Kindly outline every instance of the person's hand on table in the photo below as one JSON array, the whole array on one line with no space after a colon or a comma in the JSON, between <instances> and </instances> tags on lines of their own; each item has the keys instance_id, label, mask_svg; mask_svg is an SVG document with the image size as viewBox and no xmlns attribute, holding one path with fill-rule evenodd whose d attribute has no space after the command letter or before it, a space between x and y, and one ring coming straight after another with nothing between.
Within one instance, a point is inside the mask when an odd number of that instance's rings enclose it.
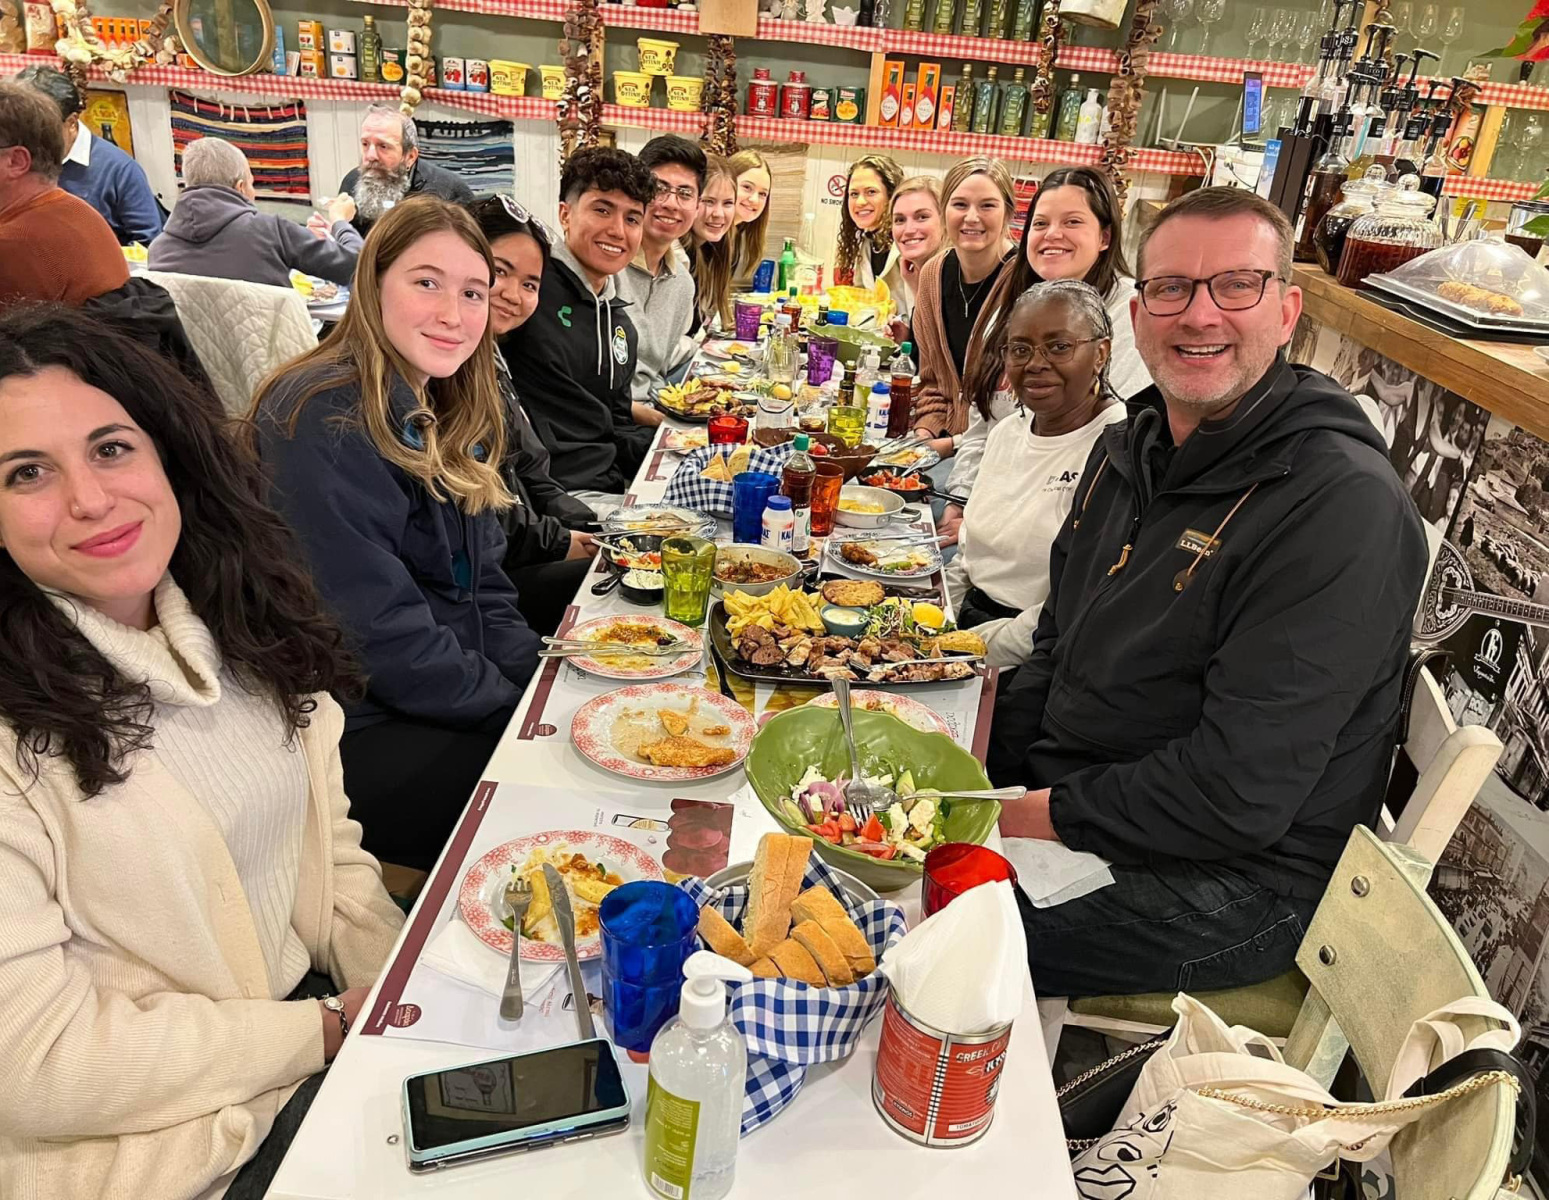
<instances>
[{"instance_id":1,"label":"person's hand on table","mask_svg":"<svg viewBox=\"0 0 1549 1200\"><path fill-rule=\"evenodd\" d=\"M998 825L1002 838L1033 838L1052 841L1060 840L1051 823L1049 808L1050 790L1046 788L1030 792L1020 799L1004 802Z\"/></svg>"},{"instance_id":2,"label":"person's hand on table","mask_svg":"<svg viewBox=\"0 0 1549 1200\"><path fill-rule=\"evenodd\" d=\"M569 535L570 539L569 549L566 555L566 560L589 559L596 553L597 548L596 539L592 534L572 530Z\"/></svg>"},{"instance_id":3,"label":"person's hand on table","mask_svg":"<svg viewBox=\"0 0 1549 1200\"><path fill-rule=\"evenodd\" d=\"M323 1006L320 1000L316 1003L323 1022L325 1062L331 1062L339 1052L344 1038L337 1015ZM345 1016L351 1029L356 1027L360 1013L370 989L366 987L355 987L338 994L338 999L343 1003Z\"/></svg>"},{"instance_id":4,"label":"person's hand on table","mask_svg":"<svg viewBox=\"0 0 1549 1200\"><path fill-rule=\"evenodd\" d=\"M664 414L658 409L653 406L635 400L631 406L632 415L636 425L647 426L658 426L664 421Z\"/></svg>"},{"instance_id":5,"label":"person's hand on table","mask_svg":"<svg viewBox=\"0 0 1549 1200\"><path fill-rule=\"evenodd\" d=\"M963 519L964 511L962 507L954 504L948 504L944 510L942 518L937 524L937 532L940 540L940 544L944 546L957 544L959 534Z\"/></svg>"}]
</instances>

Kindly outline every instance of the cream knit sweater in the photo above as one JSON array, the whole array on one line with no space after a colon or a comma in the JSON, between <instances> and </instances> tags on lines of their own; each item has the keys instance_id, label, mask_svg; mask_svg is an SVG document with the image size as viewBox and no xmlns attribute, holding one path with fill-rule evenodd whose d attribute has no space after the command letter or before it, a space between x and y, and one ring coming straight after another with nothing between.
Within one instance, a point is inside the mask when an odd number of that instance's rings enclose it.
<instances>
[{"instance_id":1,"label":"cream knit sweater","mask_svg":"<svg viewBox=\"0 0 1549 1200\"><path fill-rule=\"evenodd\" d=\"M66 763L46 759L36 784L19 768L11 731L0 727L0 1080L0 1197L10 1200L184 1200L218 1194L223 1179L253 1154L294 1085L323 1066L322 1027L316 1003L276 1001L260 926L266 901L251 903L216 812L187 789L156 748L133 757L129 780L92 799L83 798ZM289 930L316 969L329 973L341 988L371 983L403 922L349 816L338 751L343 715L331 698L322 694L299 741L307 788ZM151 680L159 710L214 680L220 664L209 632L169 578L157 590L158 637L122 628L88 613L79 618L84 633L122 669ZM230 746L236 723L224 720L211 759L282 753L271 724L254 717L254 745Z\"/></svg>"}]
</instances>

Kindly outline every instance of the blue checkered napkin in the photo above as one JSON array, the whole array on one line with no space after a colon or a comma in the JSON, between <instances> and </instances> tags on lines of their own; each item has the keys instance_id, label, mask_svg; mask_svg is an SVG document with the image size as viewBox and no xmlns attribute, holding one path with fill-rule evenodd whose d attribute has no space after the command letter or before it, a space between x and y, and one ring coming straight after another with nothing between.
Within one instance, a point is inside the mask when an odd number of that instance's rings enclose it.
<instances>
[{"instance_id":1,"label":"blue checkered napkin","mask_svg":"<svg viewBox=\"0 0 1549 1200\"><path fill-rule=\"evenodd\" d=\"M877 971L865 979L843 988L816 988L791 980L756 979L747 984L729 984L729 1015L747 1043L749 1061L741 1129L744 1136L770 1119L790 1103L802 1085L808 1064L840 1060L853 1052L866 1025L882 1011L888 981ZM856 902L850 898L826 864L815 855L810 859L802 887L825 886L846 908L878 958L904 936L907 927L902 909L886 901ZM699 905L712 904L728 922L740 930L750 892L745 884L734 885L717 894L699 879L688 879L679 884Z\"/></svg>"},{"instance_id":2,"label":"blue checkered napkin","mask_svg":"<svg viewBox=\"0 0 1549 1200\"><path fill-rule=\"evenodd\" d=\"M728 447L723 445L698 448L685 455L665 492L664 504L681 505L727 517L733 514L733 488L731 484L700 477L714 453L728 453ZM787 443L771 448L754 448L748 470L779 476L786 462L794 451L794 443Z\"/></svg>"}]
</instances>

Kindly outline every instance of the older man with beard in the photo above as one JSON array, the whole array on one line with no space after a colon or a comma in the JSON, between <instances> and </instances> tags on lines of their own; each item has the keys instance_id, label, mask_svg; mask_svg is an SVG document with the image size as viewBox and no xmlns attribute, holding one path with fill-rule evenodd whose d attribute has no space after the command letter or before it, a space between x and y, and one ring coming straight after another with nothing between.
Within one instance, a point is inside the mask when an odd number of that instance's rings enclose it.
<instances>
[{"instance_id":1,"label":"older man with beard","mask_svg":"<svg viewBox=\"0 0 1549 1200\"><path fill-rule=\"evenodd\" d=\"M1348 393L1325 374L1287 362L1283 353L1301 314L1301 292L1291 281L1292 229L1281 212L1247 190L1207 187L1172 202L1142 237L1132 313L1137 347L1156 385L1132 400L1130 420L1106 428L1081 473L1073 507L1050 552L1050 585L1028 662L997 699L988 758L990 777L1034 789L1002 811L1002 836L1053 839L1111 860L1113 884L1047 909L1021 902L1033 983L1041 995L1080 995L1211 990L1255 983L1287 969L1353 826L1376 818L1389 772L1413 614L1426 572L1426 543L1415 507L1388 461L1386 444Z\"/></svg>"},{"instance_id":2,"label":"older man with beard","mask_svg":"<svg viewBox=\"0 0 1549 1200\"><path fill-rule=\"evenodd\" d=\"M319 237L331 235L347 249L358 250L360 241L379 217L408 195L427 193L465 206L473 201L473 191L453 172L419 160L416 126L412 118L383 106L370 106L362 123L360 136L361 166L350 171L340 184L340 194L330 206L327 216L314 215L308 225Z\"/></svg>"}]
</instances>

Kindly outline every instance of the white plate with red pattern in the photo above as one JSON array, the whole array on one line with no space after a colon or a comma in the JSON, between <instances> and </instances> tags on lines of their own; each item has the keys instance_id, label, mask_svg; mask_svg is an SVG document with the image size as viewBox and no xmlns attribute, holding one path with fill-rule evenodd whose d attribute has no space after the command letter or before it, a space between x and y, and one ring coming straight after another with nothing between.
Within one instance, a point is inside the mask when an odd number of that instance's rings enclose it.
<instances>
[{"instance_id":1,"label":"white plate with red pattern","mask_svg":"<svg viewBox=\"0 0 1549 1200\"><path fill-rule=\"evenodd\" d=\"M710 778L735 769L745 758L757 727L752 715L737 702L708 689L679 683L634 684L592 699L578 710L572 722L572 740L582 755L609 773L644 781L683 782ZM649 762L641 747L684 736L709 749L717 760L702 766Z\"/></svg>"},{"instance_id":2,"label":"white plate with red pattern","mask_svg":"<svg viewBox=\"0 0 1549 1200\"><path fill-rule=\"evenodd\" d=\"M911 697L871 690L858 690L851 693L852 709L882 712L896 717L917 730L942 733L949 737L955 736L952 728L946 720L927 705ZM833 709L837 707L837 698L831 691L808 701L809 706Z\"/></svg>"},{"instance_id":3,"label":"white plate with red pattern","mask_svg":"<svg viewBox=\"0 0 1549 1200\"><path fill-rule=\"evenodd\" d=\"M651 644L641 633L649 630L648 637L664 642L679 641L691 648L673 657L624 654L573 655L568 661L592 675L621 680L643 680L664 679L690 669L699 664L703 656L703 639L699 632L683 624L655 615L622 615L597 618L580 623L565 634L566 638L604 643L632 645Z\"/></svg>"},{"instance_id":4,"label":"white plate with red pattern","mask_svg":"<svg viewBox=\"0 0 1549 1200\"><path fill-rule=\"evenodd\" d=\"M465 922L486 945L508 957L513 933L505 926L504 890L515 866L527 872L550 861L568 882L577 854L591 867L603 866L611 884L615 876L619 884L643 880L664 880L662 865L644 849L621 839L589 830L553 830L516 839L493 848L470 867L461 884L458 908ZM601 954L596 904L581 898L569 887L579 959L594 958ZM566 958L553 917L540 921L535 932L522 939L521 958L529 961L562 962Z\"/></svg>"}]
</instances>

